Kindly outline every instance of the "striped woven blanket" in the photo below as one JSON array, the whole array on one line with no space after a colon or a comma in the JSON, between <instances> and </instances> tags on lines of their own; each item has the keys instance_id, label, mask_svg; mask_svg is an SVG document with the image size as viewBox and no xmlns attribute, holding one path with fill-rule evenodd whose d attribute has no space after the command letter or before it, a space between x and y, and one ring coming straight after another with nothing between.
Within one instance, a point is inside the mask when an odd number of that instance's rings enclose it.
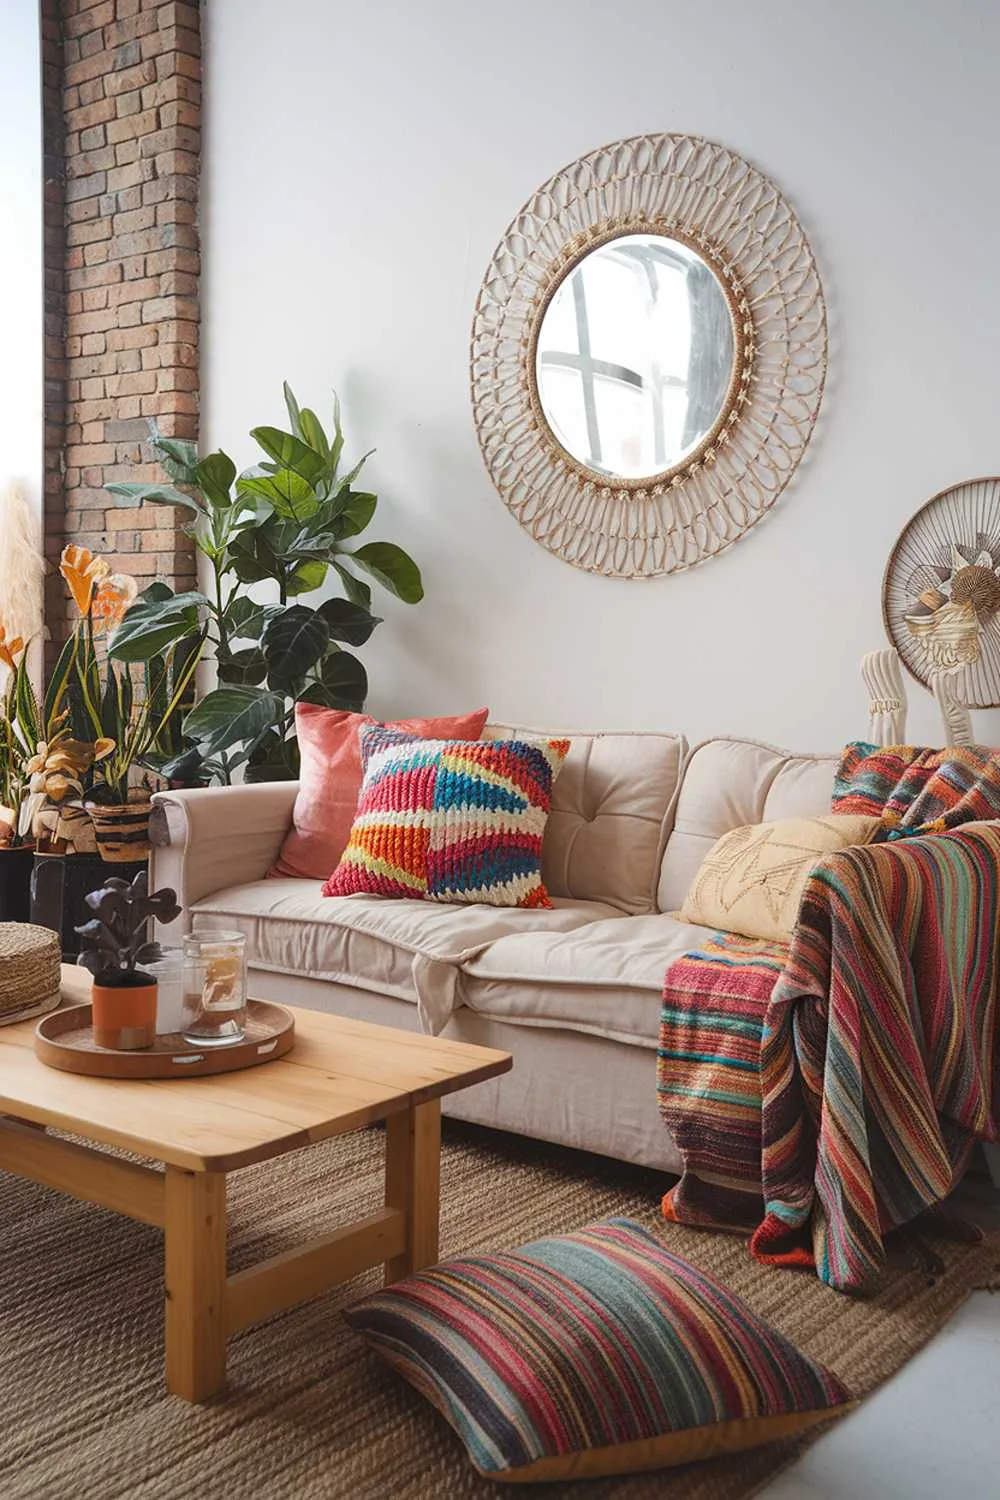
<instances>
[{"instance_id":1,"label":"striped woven blanket","mask_svg":"<svg viewBox=\"0 0 1000 1500\"><path fill-rule=\"evenodd\" d=\"M792 945L758 943L721 934L703 951L676 961L667 973L660 1038L659 1093L661 1111L684 1156L685 1174L664 1201L665 1216L690 1223L753 1229L751 1252L763 1262L814 1265L820 1279L841 1290L863 1287L884 1262L884 1235L941 1202L955 1184L976 1139L996 1139L1000 1117L1000 1070L997 1066L998 917L1000 913L1000 823L975 823L944 834L851 849L825 858L809 876Z\"/></svg>"}]
</instances>

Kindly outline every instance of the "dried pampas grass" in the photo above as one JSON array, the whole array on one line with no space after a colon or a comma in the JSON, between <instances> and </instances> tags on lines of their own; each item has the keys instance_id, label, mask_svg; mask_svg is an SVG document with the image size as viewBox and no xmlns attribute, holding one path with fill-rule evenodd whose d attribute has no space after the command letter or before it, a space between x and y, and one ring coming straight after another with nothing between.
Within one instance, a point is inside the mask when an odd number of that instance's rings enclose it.
<instances>
[{"instance_id":1,"label":"dried pampas grass","mask_svg":"<svg viewBox=\"0 0 1000 1500\"><path fill-rule=\"evenodd\" d=\"M9 637L19 636L27 642L41 635L43 627L43 582L45 566L41 550L38 524L19 485L11 481L0 495L0 619Z\"/></svg>"}]
</instances>

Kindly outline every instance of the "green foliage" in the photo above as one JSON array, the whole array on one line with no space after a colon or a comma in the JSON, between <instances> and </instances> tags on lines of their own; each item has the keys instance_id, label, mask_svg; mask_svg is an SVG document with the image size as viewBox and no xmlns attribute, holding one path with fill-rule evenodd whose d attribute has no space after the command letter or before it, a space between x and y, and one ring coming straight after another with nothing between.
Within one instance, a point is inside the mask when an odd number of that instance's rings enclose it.
<instances>
[{"instance_id":1,"label":"green foliage","mask_svg":"<svg viewBox=\"0 0 1000 1500\"><path fill-rule=\"evenodd\" d=\"M249 779L281 779L298 773L298 749L294 734L294 703L301 701L354 710L363 708L369 686L364 666L345 646L363 646L381 619L371 611L372 590L364 575L407 604L424 597L419 568L401 548L389 542L352 543L373 521L378 497L353 486L369 454L344 473L340 467L344 444L339 401L334 397L332 437L312 410L300 407L287 383L283 389L291 431L261 425L251 432L264 456L260 464L238 476L231 458L219 451L199 460L193 444L155 434L152 441L173 484L107 486L135 503L169 503L188 511L182 524L210 565L213 588L176 595L165 584L153 583L133 604L115 634L110 653L122 662L148 662L204 634L215 657L220 685L185 717L184 738L159 765L163 773L194 777L198 767L226 781L240 765ZM336 584L344 594L310 606L302 597ZM244 588L267 584L278 602L263 604L250 597Z\"/></svg>"}]
</instances>

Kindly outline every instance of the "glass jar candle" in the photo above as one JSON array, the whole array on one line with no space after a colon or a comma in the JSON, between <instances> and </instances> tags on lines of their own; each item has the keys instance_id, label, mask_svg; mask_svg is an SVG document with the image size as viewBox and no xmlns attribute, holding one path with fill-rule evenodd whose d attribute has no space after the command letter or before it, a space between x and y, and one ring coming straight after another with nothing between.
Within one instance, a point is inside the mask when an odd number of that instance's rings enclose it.
<instances>
[{"instance_id":1,"label":"glass jar candle","mask_svg":"<svg viewBox=\"0 0 1000 1500\"><path fill-rule=\"evenodd\" d=\"M184 938L184 1006L188 1017L183 1034L185 1041L200 1047L228 1045L244 1040L247 1002L246 977L246 939L244 934L233 931L216 931L209 929L190 934Z\"/></svg>"}]
</instances>

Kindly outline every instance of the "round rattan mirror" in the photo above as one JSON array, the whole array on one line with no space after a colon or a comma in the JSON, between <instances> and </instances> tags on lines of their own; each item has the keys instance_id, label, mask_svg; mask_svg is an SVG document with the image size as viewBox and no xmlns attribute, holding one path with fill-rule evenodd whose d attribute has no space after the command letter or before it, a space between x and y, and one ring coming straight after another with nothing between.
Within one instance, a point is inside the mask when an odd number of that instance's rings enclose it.
<instances>
[{"instance_id":1,"label":"round rattan mirror","mask_svg":"<svg viewBox=\"0 0 1000 1500\"><path fill-rule=\"evenodd\" d=\"M826 321L819 276L804 233L779 191L750 164L720 146L686 135L636 137L591 153L550 179L514 218L492 260L479 294L473 327L471 368L474 415L486 466L505 503L535 539L574 565L611 576L652 576L688 567L729 547L772 506L804 453L818 412L826 369Z\"/></svg>"}]
</instances>

